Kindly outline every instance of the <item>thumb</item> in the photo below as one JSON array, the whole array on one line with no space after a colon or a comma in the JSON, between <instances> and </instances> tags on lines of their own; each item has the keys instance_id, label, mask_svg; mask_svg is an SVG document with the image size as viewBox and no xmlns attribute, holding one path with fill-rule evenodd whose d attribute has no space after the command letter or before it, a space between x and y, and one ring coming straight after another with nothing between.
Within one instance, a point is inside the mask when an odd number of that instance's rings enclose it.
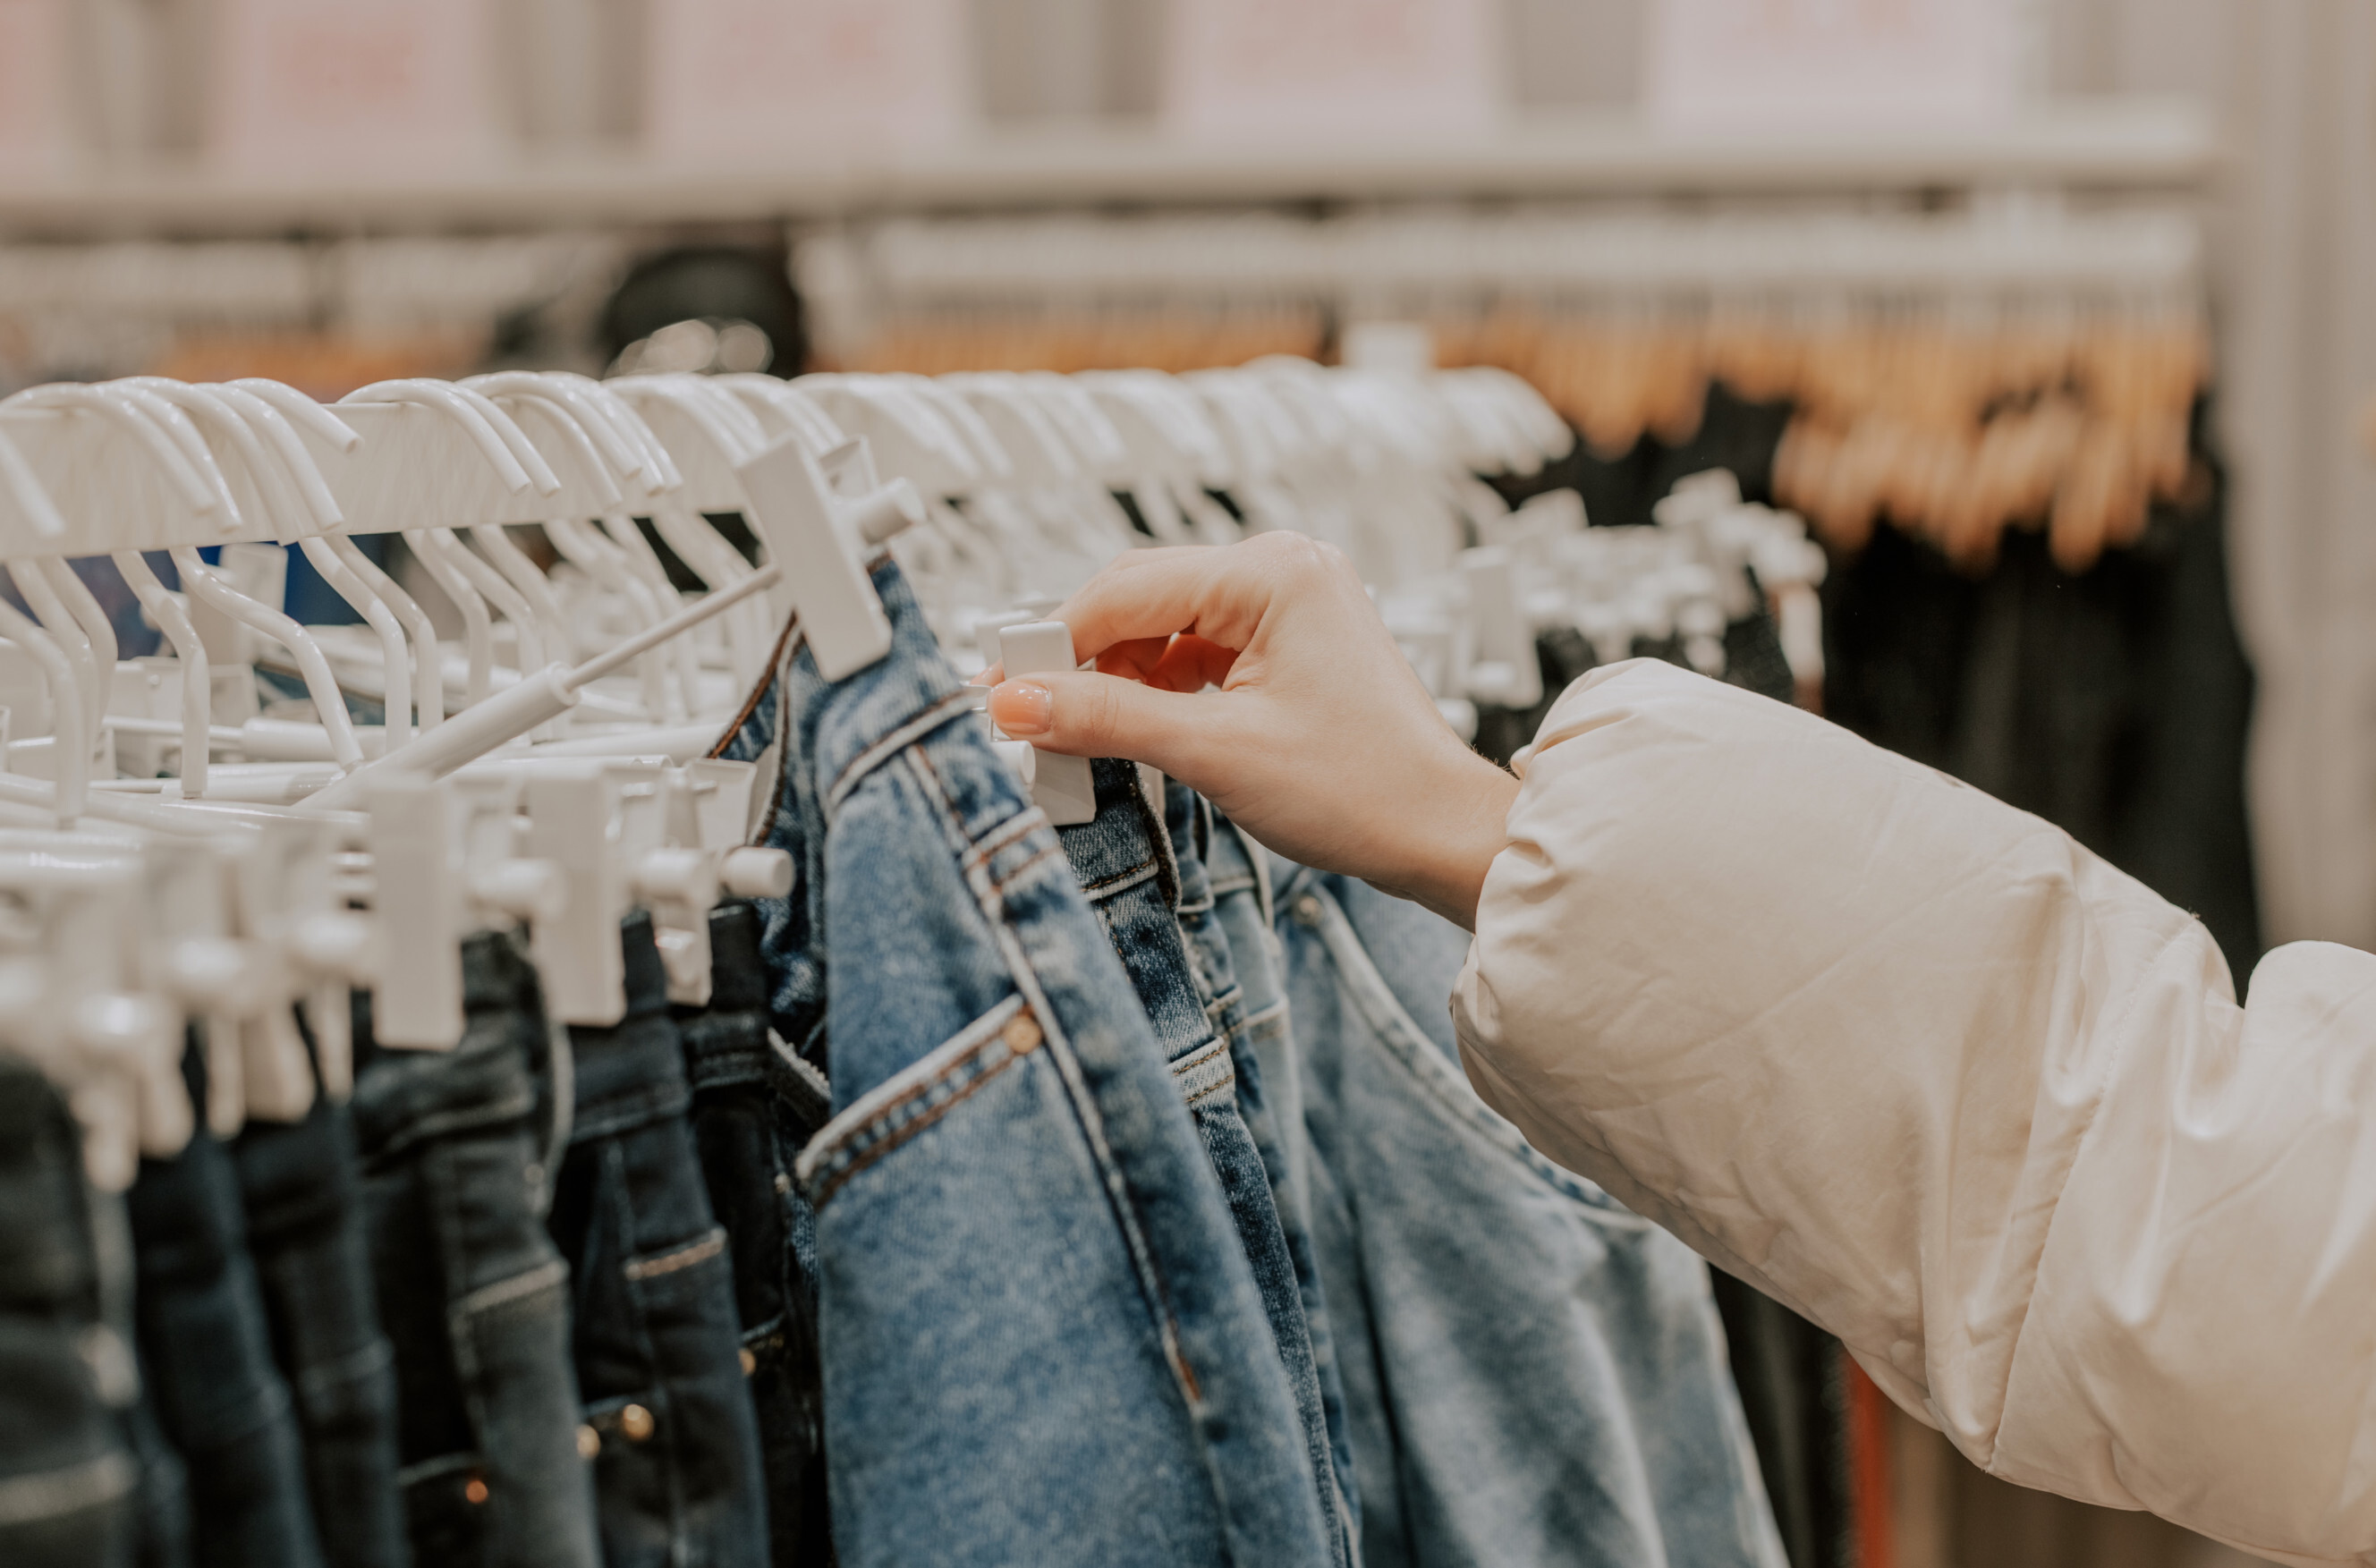
<instances>
[{"instance_id":1,"label":"thumb","mask_svg":"<svg viewBox=\"0 0 2376 1568\"><path fill-rule=\"evenodd\" d=\"M1165 691L1111 675L1083 671L1040 674L1004 681L994 688L988 702L992 719L1005 734L1051 752L1089 757L1119 757L1149 764L1170 774L1174 759L1197 749L1197 732L1209 730L1215 715L1203 695Z\"/></svg>"}]
</instances>

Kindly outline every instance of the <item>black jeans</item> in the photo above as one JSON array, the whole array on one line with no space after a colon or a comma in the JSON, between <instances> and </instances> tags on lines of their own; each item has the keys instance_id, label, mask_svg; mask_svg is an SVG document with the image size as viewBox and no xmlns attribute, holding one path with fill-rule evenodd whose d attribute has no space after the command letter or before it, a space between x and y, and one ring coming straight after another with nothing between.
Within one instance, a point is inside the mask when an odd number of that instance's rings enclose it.
<instances>
[{"instance_id":1,"label":"black jeans","mask_svg":"<svg viewBox=\"0 0 2376 1568\"><path fill-rule=\"evenodd\" d=\"M575 1118L551 1213L552 1234L573 1270L575 1359L586 1420L599 1436L595 1491L606 1568L654 1568L683 1562L757 1567L766 1561L766 1503L755 1420L743 1372L727 1234L713 1215L688 1123L691 1093L649 917L637 912L623 924L627 1012L616 1026L570 1029L576 1084Z\"/></svg>"},{"instance_id":2,"label":"black jeans","mask_svg":"<svg viewBox=\"0 0 2376 1568\"><path fill-rule=\"evenodd\" d=\"M128 1348L103 1322L99 1255L82 1166L79 1130L60 1096L36 1069L0 1058L0 1561L17 1568L80 1568L129 1562L137 1528L137 1462L125 1443L118 1412L136 1386Z\"/></svg>"},{"instance_id":3,"label":"black jeans","mask_svg":"<svg viewBox=\"0 0 2376 1568\"><path fill-rule=\"evenodd\" d=\"M325 1553L333 1568L401 1568L410 1561L398 1482L397 1395L392 1349L381 1329L362 1221L361 1190L350 1110L319 1098L306 1118L295 1123L250 1123L234 1146L249 1238L279 1366L291 1387L303 1440L305 1471Z\"/></svg>"},{"instance_id":4,"label":"black jeans","mask_svg":"<svg viewBox=\"0 0 2376 1568\"><path fill-rule=\"evenodd\" d=\"M126 1200L137 1262L136 1319L140 1348L160 1427L184 1463L194 1562L223 1568L320 1568L324 1562L306 1491L299 1431L289 1388L274 1361L261 1290L248 1246L238 1180L229 1151L201 1126L180 1155L170 1160L145 1159ZM203 1074L194 1047L186 1072L194 1104L205 1104Z\"/></svg>"},{"instance_id":5,"label":"black jeans","mask_svg":"<svg viewBox=\"0 0 2376 1568\"><path fill-rule=\"evenodd\" d=\"M713 1212L727 1233L744 1367L755 1413L766 1492L771 1568L820 1568L831 1554L824 1450L822 1372L817 1337L814 1215L792 1174L799 1152L830 1115L829 1087L814 1066L770 1043L760 912L748 902L731 901L711 914L712 995L707 1007L677 1012L692 1099L690 1122Z\"/></svg>"},{"instance_id":6,"label":"black jeans","mask_svg":"<svg viewBox=\"0 0 2376 1568\"><path fill-rule=\"evenodd\" d=\"M398 1398L399 1474L413 1557L424 1568L594 1568L600 1562L569 1345L567 1269L542 1226L547 1161L533 1063L544 1059L545 1022L535 976L512 936L480 932L463 945L466 1033L453 1052L380 1051L370 1038L368 999L358 995L354 1128L363 1165L363 1215L383 1324L394 1350Z\"/></svg>"}]
</instances>

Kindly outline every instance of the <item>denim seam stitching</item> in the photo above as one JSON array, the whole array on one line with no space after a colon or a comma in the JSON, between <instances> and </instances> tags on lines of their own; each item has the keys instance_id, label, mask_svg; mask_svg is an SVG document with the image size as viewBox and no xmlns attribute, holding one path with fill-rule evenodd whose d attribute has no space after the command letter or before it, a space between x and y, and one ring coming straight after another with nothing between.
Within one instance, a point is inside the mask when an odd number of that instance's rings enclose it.
<instances>
[{"instance_id":1,"label":"denim seam stitching","mask_svg":"<svg viewBox=\"0 0 2376 1568\"><path fill-rule=\"evenodd\" d=\"M520 1300L565 1280L569 1272L565 1260L556 1257L499 1281L472 1289L452 1302L449 1312L458 1315L474 1315Z\"/></svg>"},{"instance_id":2,"label":"denim seam stitching","mask_svg":"<svg viewBox=\"0 0 2376 1568\"><path fill-rule=\"evenodd\" d=\"M27 1525L78 1513L126 1495L133 1488L137 1473L129 1455L119 1450L112 1450L68 1466L0 1479L0 1526Z\"/></svg>"},{"instance_id":3,"label":"denim seam stitching","mask_svg":"<svg viewBox=\"0 0 2376 1568\"><path fill-rule=\"evenodd\" d=\"M975 711L966 690L960 689L945 695L875 740L847 764L820 799L820 811L829 827L840 805L868 775L953 719Z\"/></svg>"},{"instance_id":4,"label":"denim seam stitching","mask_svg":"<svg viewBox=\"0 0 2376 1568\"><path fill-rule=\"evenodd\" d=\"M726 1234L722 1227L713 1226L705 1235L668 1253L651 1257L631 1257L622 1265L622 1273L630 1280L639 1281L667 1276L698 1265L722 1253L726 1245Z\"/></svg>"},{"instance_id":5,"label":"denim seam stitching","mask_svg":"<svg viewBox=\"0 0 2376 1568\"><path fill-rule=\"evenodd\" d=\"M820 1211L846 1182L933 1125L1027 1054L1005 1043L1003 1031L1012 1019L1028 1014L1028 1004L1019 992L1006 998L907 1069L857 1101L834 1120L844 1125L837 1132L830 1123L801 1156L797 1166L802 1181L811 1188L811 1202ZM899 1115L970 1068L977 1068L953 1092L903 1120ZM993 1045L1006 1045L1005 1059L986 1064L980 1059Z\"/></svg>"},{"instance_id":6,"label":"denim seam stitching","mask_svg":"<svg viewBox=\"0 0 2376 1568\"><path fill-rule=\"evenodd\" d=\"M1081 1134L1099 1171L1115 1223L1122 1233L1167 1361L1192 1413L1201 1413L1205 1405L1199 1382L1187 1360L1168 1288L1146 1234L1146 1223L1134 1203L1079 1062L1058 1015L1051 1005L1019 935L1003 913L1004 889L1028 870L1063 853L1054 843L1004 878L992 881L984 861L972 854L953 801L940 786L937 775L921 753L911 753L921 786L937 801L942 826L959 842L962 870L1014 981L1043 1029L1043 1049L1049 1052ZM1034 826L1046 823L1044 814L1034 805L1015 819ZM1015 824L1002 824L983 842L1000 841L1001 829L1011 836Z\"/></svg>"},{"instance_id":7,"label":"denim seam stitching","mask_svg":"<svg viewBox=\"0 0 2376 1568\"><path fill-rule=\"evenodd\" d=\"M1160 863L1152 858L1133 868L1093 882L1080 884L1081 891L1093 903L1102 902L1106 898L1158 876Z\"/></svg>"},{"instance_id":8,"label":"denim seam stitching","mask_svg":"<svg viewBox=\"0 0 2376 1568\"><path fill-rule=\"evenodd\" d=\"M747 696L740 710L723 731L721 737L709 750L707 756L712 759L719 758L753 717L769 691L778 685L790 657L793 656L802 633L798 612L790 613L765 671ZM782 728L779 715L778 731Z\"/></svg>"},{"instance_id":9,"label":"denim seam stitching","mask_svg":"<svg viewBox=\"0 0 2376 1568\"><path fill-rule=\"evenodd\" d=\"M442 1455L398 1468L395 1479L399 1490L408 1490L422 1482L435 1479L444 1475L463 1470L474 1470L482 1467L485 1462L482 1453L475 1449L464 1452Z\"/></svg>"},{"instance_id":10,"label":"denim seam stitching","mask_svg":"<svg viewBox=\"0 0 2376 1568\"><path fill-rule=\"evenodd\" d=\"M444 1307L446 1348L459 1385L473 1451L482 1451L490 1421L477 1340L471 1329L474 1299L483 1291L498 1290L522 1277L518 1276L457 1297L449 1294ZM457 1172L450 1169L454 1150L443 1139L427 1142L412 1178L427 1187L445 1279L450 1283L467 1277L467 1249L461 1244ZM558 1265L557 1257L530 1273Z\"/></svg>"},{"instance_id":11,"label":"denim seam stitching","mask_svg":"<svg viewBox=\"0 0 2376 1568\"><path fill-rule=\"evenodd\" d=\"M658 1424L657 1439L667 1458L660 1467L666 1488L668 1526L672 1541L684 1538L687 1510L683 1474L685 1436L674 1408L674 1385L654 1336L648 1302L642 1289L643 1277L623 1269L631 1286L626 1293L636 1346L647 1377L645 1399ZM636 1183L628 1177L626 1150L618 1141L606 1143L603 1155L624 1234L631 1246L639 1234Z\"/></svg>"}]
</instances>

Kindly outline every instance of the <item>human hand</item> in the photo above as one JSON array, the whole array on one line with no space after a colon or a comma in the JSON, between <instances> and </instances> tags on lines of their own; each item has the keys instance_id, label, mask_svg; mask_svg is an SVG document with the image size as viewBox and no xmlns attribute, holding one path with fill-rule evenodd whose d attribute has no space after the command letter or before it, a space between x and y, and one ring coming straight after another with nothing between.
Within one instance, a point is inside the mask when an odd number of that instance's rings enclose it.
<instances>
[{"instance_id":1,"label":"human hand","mask_svg":"<svg viewBox=\"0 0 2376 1568\"><path fill-rule=\"evenodd\" d=\"M1032 675L997 683L989 707L1004 732L1051 752L1140 760L1194 788L1269 849L1319 869L1356 875L1471 927L1487 866L1506 842L1503 824L1518 783L1455 737L1387 631L1349 562L1336 549L1295 533L1263 533L1233 546L1132 551L1105 568L1055 613L1072 629L1075 657L1096 659L1096 672Z\"/></svg>"}]
</instances>

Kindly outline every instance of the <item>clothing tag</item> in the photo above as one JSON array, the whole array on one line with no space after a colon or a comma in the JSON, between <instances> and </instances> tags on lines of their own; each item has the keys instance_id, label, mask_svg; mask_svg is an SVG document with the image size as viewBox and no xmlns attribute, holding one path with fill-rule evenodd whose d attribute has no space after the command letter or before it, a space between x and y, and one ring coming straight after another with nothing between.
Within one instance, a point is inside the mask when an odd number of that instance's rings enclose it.
<instances>
[{"instance_id":1,"label":"clothing tag","mask_svg":"<svg viewBox=\"0 0 2376 1568\"><path fill-rule=\"evenodd\" d=\"M819 162L871 153L881 147L944 143L970 124L972 72L966 46L970 31L963 0L652 0L648 142L662 156L720 158L749 163Z\"/></svg>"},{"instance_id":2,"label":"clothing tag","mask_svg":"<svg viewBox=\"0 0 2376 1568\"><path fill-rule=\"evenodd\" d=\"M1167 6L1163 118L1172 132L1227 140L1303 133L1337 140L1379 134L1407 137L1490 130L1501 106L1500 6L1460 0L1196 0Z\"/></svg>"},{"instance_id":3,"label":"clothing tag","mask_svg":"<svg viewBox=\"0 0 2376 1568\"><path fill-rule=\"evenodd\" d=\"M2026 0L1654 0L1645 75L1645 106L1654 122L1678 128L1738 130L1796 126L1909 125L1999 122L2016 110L2033 61L2042 58L2040 7Z\"/></svg>"},{"instance_id":4,"label":"clothing tag","mask_svg":"<svg viewBox=\"0 0 2376 1568\"><path fill-rule=\"evenodd\" d=\"M242 170L274 172L395 172L423 178L482 159L502 140L489 66L492 29L487 0L219 0L214 53L215 87L208 145L213 159Z\"/></svg>"}]
</instances>

